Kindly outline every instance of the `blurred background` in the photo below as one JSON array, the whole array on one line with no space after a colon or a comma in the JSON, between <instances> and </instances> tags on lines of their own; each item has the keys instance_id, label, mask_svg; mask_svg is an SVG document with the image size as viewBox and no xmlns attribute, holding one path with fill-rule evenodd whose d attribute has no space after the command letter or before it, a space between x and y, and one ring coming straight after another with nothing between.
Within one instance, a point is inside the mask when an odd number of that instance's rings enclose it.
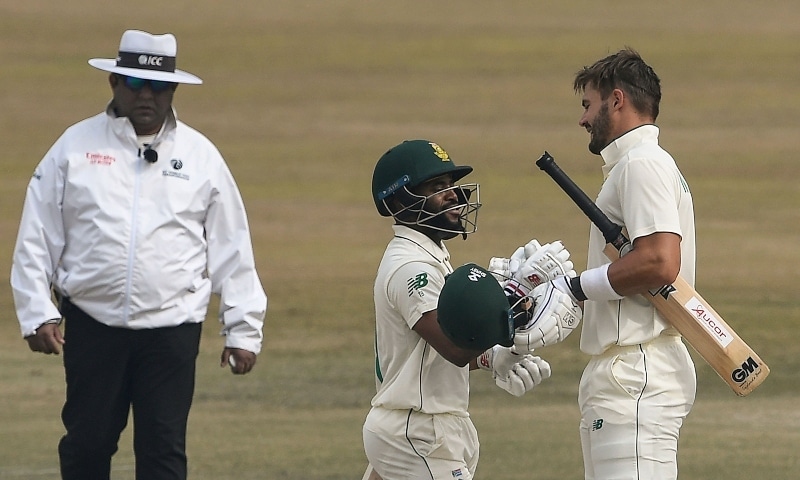
<instances>
[{"instance_id":1,"label":"blurred background","mask_svg":"<svg viewBox=\"0 0 800 480\"><path fill-rule=\"evenodd\" d=\"M626 46L635 47L662 78L661 143L676 159L694 192L698 238L697 289L773 369L767 381L750 396L738 399L697 355L698 399L682 431L679 454L680 479L793 479L800 464L800 414L794 405L800 389L800 348L797 344L800 201L796 156L800 150L800 4L793 0L747 1L599 2L568 0L557 2L450 0L430 1L303 0L134 2L0 0L0 123L0 479L58 479L57 441L64 432L59 417L65 391L61 358L31 353L20 336L8 282L13 248L26 186L34 167L67 126L102 111L111 95L106 74L87 65L89 57L115 58L122 32L130 28L177 35L179 68L202 77L203 86L180 86L173 101L180 119L204 133L219 147L239 183L251 222L256 259L269 298L264 349L252 374L236 378L217 364L223 344L213 303L204 330L196 393L189 428L190 479L360 479L366 465L360 430L374 390L372 281L390 233L391 221L376 214L370 193L372 170L381 153L405 139L424 138L439 143L456 163L475 167L468 179L482 184L478 234L448 242L455 266L471 261L485 265L491 256L507 256L531 239L564 241L579 270L585 266L588 220L534 163L545 149L591 196L599 189L601 160L587 151L588 135L577 123L582 110L571 84L576 70ZM531 394L517 399L497 388L487 372L473 372L471 412L483 445L477 479L583 479L578 427L577 383L587 358L577 350L578 332L564 343L539 351L553 366L553 377ZM113 479L134 479L130 430L125 433L113 464Z\"/></svg>"}]
</instances>

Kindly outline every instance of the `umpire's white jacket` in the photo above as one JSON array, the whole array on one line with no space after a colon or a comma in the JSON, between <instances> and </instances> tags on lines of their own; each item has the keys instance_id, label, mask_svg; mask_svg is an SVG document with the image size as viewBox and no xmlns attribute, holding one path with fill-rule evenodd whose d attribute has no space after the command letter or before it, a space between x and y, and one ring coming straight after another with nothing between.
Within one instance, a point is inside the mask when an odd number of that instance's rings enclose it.
<instances>
[{"instance_id":1,"label":"umpire's white jacket","mask_svg":"<svg viewBox=\"0 0 800 480\"><path fill-rule=\"evenodd\" d=\"M32 335L43 322L61 317L51 298L51 285L87 314L109 326L136 329L157 328L204 320L211 292L220 294L220 315L227 346L260 352L267 299L256 271L246 213L236 184L218 149L203 135L176 119L174 110L151 145L159 157L154 164L144 159L132 125L127 118L116 118L110 109L67 128L38 165L28 187L13 258L11 281L16 309L23 336Z\"/></svg>"}]
</instances>

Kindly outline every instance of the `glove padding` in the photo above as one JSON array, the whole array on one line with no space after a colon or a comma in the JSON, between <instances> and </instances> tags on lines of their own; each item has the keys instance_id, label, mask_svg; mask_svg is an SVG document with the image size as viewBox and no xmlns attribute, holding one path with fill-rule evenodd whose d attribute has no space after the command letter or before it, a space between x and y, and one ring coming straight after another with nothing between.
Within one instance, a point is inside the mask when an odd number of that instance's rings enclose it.
<instances>
[{"instance_id":1,"label":"glove padding","mask_svg":"<svg viewBox=\"0 0 800 480\"><path fill-rule=\"evenodd\" d=\"M516 353L510 348L496 345L482 354L477 361L481 369L491 370L497 386L511 394L518 397L523 395L551 376L551 369L549 363L539 357L528 354L521 355Z\"/></svg>"},{"instance_id":2,"label":"glove padding","mask_svg":"<svg viewBox=\"0 0 800 480\"><path fill-rule=\"evenodd\" d=\"M507 280L511 279L525 261L525 248L521 246L517 248L510 258L498 257L492 257L489 262L487 270L492 273L496 280L503 285Z\"/></svg>"},{"instance_id":3,"label":"glove padding","mask_svg":"<svg viewBox=\"0 0 800 480\"><path fill-rule=\"evenodd\" d=\"M539 285L545 283L562 276L572 277L576 276L573 262L569 260L570 254L561 241L540 245L538 241L534 239L524 246L525 260L513 275L513 279L530 291Z\"/></svg>"},{"instance_id":4,"label":"glove padding","mask_svg":"<svg viewBox=\"0 0 800 480\"><path fill-rule=\"evenodd\" d=\"M579 324L582 317L582 310L572 299L570 294L560 291L551 281L534 288L530 295L533 299L534 309L532 317L527 324L515 330L513 350L518 353L529 352L542 347L563 341Z\"/></svg>"},{"instance_id":5,"label":"glove padding","mask_svg":"<svg viewBox=\"0 0 800 480\"><path fill-rule=\"evenodd\" d=\"M576 298L574 293L571 288L569 279L573 277L566 276L562 276L551 280L551 283L560 291L568 294L575 304L579 304L579 300Z\"/></svg>"},{"instance_id":6,"label":"glove padding","mask_svg":"<svg viewBox=\"0 0 800 480\"><path fill-rule=\"evenodd\" d=\"M513 365L511 369L507 373L507 377L504 378L500 376L496 377L495 381L498 386L512 395L519 397L530 391L544 380L551 376L551 369L549 364L542 358L525 353L520 361Z\"/></svg>"}]
</instances>

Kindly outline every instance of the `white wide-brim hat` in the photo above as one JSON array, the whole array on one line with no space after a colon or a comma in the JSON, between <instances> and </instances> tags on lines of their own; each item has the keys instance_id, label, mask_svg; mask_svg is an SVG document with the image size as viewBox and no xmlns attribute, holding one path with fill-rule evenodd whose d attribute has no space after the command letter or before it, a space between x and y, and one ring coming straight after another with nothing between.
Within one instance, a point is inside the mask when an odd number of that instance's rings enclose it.
<instances>
[{"instance_id":1,"label":"white wide-brim hat","mask_svg":"<svg viewBox=\"0 0 800 480\"><path fill-rule=\"evenodd\" d=\"M138 78L188 84L202 84L202 80L197 76L175 68L176 64L177 43L174 35L170 34L155 35L137 30L126 30L121 38L117 59L92 58L88 62L91 66L105 71Z\"/></svg>"}]
</instances>

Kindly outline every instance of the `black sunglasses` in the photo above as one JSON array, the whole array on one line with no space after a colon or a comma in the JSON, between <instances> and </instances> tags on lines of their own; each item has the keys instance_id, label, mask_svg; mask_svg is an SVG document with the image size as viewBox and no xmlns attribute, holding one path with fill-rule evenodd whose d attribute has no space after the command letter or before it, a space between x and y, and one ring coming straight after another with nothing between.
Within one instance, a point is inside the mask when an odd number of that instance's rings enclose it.
<instances>
[{"instance_id":1,"label":"black sunglasses","mask_svg":"<svg viewBox=\"0 0 800 480\"><path fill-rule=\"evenodd\" d=\"M122 79L125 86L132 91L138 91L145 87L144 86L149 84L150 89L155 93L162 92L174 86L174 83L165 81L144 79L130 76L119 75Z\"/></svg>"}]
</instances>

